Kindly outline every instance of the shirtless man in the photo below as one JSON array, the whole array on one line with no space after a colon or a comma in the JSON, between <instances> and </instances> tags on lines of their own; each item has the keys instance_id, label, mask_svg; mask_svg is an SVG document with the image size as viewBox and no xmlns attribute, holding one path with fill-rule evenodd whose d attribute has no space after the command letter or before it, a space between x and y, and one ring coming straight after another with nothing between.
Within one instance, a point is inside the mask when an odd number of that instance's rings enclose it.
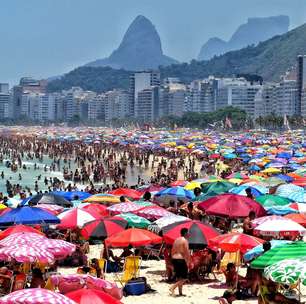
<instances>
[{"instance_id":1,"label":"shirtless man","mask_svg":"<svg viewBox=\"0 0 306 304\"><path fill-rule=\"evenodd\" d=\"M183 296L182 289L183 291L183 285L186 283L188 274L188 267L190 264L190 256L189 247L187 239L188 235L188 228L182 228L180 234L181 232L181 237L177 238L174 243L172 249L171 253L172 261L177 282L169 289L171 295L173 296L176 288L178 288L179 292L179 296Z\"/></svg>"},{"instance_id":2,"label":"shirtless man","mask_svg":"<svg viewBox=\"0 0 306 304\"><path fill-rule=\"evenodd\" d=\"M253 229L252 222L256 217L256 215L254 211L250 211L249 216L244 219L243 226L243 232L244 234L253 235Z\"/></svg>"}]
</instances>

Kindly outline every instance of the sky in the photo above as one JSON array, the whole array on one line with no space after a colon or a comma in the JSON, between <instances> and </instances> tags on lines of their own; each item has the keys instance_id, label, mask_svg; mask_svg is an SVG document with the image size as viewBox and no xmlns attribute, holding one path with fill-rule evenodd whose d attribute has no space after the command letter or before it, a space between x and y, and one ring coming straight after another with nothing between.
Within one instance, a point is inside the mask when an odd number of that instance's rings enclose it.
<instances>
[{"instance_id":1,"label":"sky","mask_svg":"<svg viewBox=\"0 0 306 304\"><path fill-rule=\"evenodd\" d=\"M125 32L129 25L137 15L143 15L150 19L160 34L164 53L178 60L187 62L197 57L201 47L209 38L217 36L227 41L239 25L246 22L248 17L263 17L283 14L289 16L291 23L290 28L306 23L306 0L136 0L0 0L0 82L8 82L12 85L18 81L20 77L29 76L36 78L44 78L63 74L81 65L99 58L107 57L119 44Z\"/></svg>"}]
</instances>

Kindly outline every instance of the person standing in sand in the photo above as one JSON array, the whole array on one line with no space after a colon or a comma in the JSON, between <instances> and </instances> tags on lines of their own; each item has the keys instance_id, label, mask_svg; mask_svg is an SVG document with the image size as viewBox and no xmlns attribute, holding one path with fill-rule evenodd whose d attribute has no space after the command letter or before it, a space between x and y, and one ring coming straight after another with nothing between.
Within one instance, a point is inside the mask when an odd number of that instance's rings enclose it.
<instances>
[{"instance_id":1,"label":"person standing in sand","mask_svg":"<svg viewBox=\"0 0 306 304\"><path fill-rule=\"evenodd\" d=\"M186 283L188 275L188 267L190 264L190 255L188 241L187 239L188 235L188 228L182 228L180 232L181 237L177 238L174 243L171 252L172 262L174 269L176 279L176 283L169 289L171 295L173 296L176 288L178 288L179 292L179 296L183 296L183 285Z\"/></svg>"}]
</instances>

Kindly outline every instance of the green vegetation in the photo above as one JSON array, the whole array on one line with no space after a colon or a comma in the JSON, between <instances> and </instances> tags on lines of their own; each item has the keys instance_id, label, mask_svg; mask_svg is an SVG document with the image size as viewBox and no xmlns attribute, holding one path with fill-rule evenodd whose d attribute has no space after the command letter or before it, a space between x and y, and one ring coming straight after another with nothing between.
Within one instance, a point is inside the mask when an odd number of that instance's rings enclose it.
<instances>
[{"instance_id":1,"label":"green vegetation","mask_svg":"<svg viewBox=\"0 0 306 304\"><path fill-rule=\"evenodd\" d=\"M48 85L48 92L54 92L69 89L74 86L75 87L80 87L84 90L88 90L100 93L111 90L117 88L127 89L129 85L129 77L131 72L120 69L120 70L113 69L109 67L85 67L80 67L66 74L60 78L49 82Z\"/></svg>"},{"instance_id":2,"label":"green vegetation","mask_svg":"<svg viewBox=\"0 0 306 304\"><path fill-rule=\"evenodd\" d=\"M258 117L255 121L255 123L261 127L271 130L280 130L285 128L284 123L284 117L273 115L267 115L269 116L262 117ZM302 129L306 127L305 120L303 117L299 116L294 116L290 117L287 117L290 127L290 128L295 129Z\"/></svg>"}]
</instances>

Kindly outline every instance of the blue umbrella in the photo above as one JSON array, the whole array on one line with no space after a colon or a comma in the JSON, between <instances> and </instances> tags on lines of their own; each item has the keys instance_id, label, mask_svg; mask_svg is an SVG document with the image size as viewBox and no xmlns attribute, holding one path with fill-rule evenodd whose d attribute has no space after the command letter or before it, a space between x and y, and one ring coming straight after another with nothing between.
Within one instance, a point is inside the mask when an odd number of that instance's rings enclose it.
<instances>
[{"instance_id":1,"label":"blue umbrella","mask_svg":"<svg viewBox=\"0 0 306 304\"><path fill-rule=\"evenodd\" d=\"M246 252L243 257L246 262L250 261L264 253L263 246L262 244L261 244ZM277 247L281 246L288 243L291 243L291 241L279 240L274 240L270 241L271 245L271 249Z\"/></svg>"},{"instance_id":2,"label":"blue umbrella","mask_svg":"<svg viewBox=\"0 0 306 304\"><path fill-rule=\"evenodd\" d=\"M301 192L294 192L289 195L288 198L292 200L293 201L301 203L306 203L306 192L304 191L305 192L299 191Z\"/></svg>"},{"instance_id":3,"label":"blue umbrella","mask_svg":"<svg viewBox=\"0 0 306 304\"><path fill-rule=\"evenodd\" d=\"M281 158L290 159L292 156L292 154L288 152L281 152L276 155L277 158Z\"/></svg>"},{"instance_id":4,"label":"blue umbrella","mask_svg":"<svg viewBox=\"0 0 306 304\"><path fill-rule=\"evenodd\" d=\"M273 206L271 207L265 208L268 215L285 215L293 213L298 213L298 211L294 209L287 206Z\"/></svg>"},{"instance_id":5,"label":"blue umbrella","mask_svg":"<svg viewBox=\"0 0 306 304\"><path fill-rule=\"evenodd\" d=\"M159 202L167 203L168 202L172 200L176 201L180 200L184 201L184 202L193 200L194 198L195 197L193 192L185 189L182 187L173 187L169 188L162 190L155 194L154 199L155 199Z\"/></svg>"},{"instance_id":6,"label":"blue umbrella","mask_svg":"<svg viewBox=\"0 0 306 304\"><path fill-rule=\"evenodd\" d=\"M229 190L230 193L232 193L246 196L247 194L245 190L249 188L251 189L251 193L256 197L264 194L254 187L250 186L246 186L242 185L241 186L235 187Z\"/></svg>"},{"instance_id":7,"label":"blue umbrella","mask_svg":"<svg viewBox=\"0 0 306 304\"><path fill-rule=\"evenodd\" d=\"M260 167L256 165L252 165L251 168L250 166L248 170L251 171L259 171L262 169Z\"/></svg>"},{"instance_id":8,"label":"blue umbrella","mask_svg":"<svg viewBox=\"0 0 306 304\"><path fill-rule=\"evenodd\" d=\"M36 224L55 224L60 223L60 220L55 216L50 213L39 208L26 206L24 207L20 207L12 210L8 212L1 216L0 217L0 226L3 227L9 226L17 224L33 225Z\"/></svg>"},{"instance_id":9,"label":"blue umbrella","mask_svg":"<svg viewBox=\"0 0 306 304\"><path fill-rule=\"evenodd\" d=\"M53 191L52 193L63 197L67 200L71 201L76 199L77 196L79 200L83 200L92 195L86 192L80 191Z\"/></svg>"},{"instance_id":10,"label":"blue umbrella","mask_svg":"<svg viewBox=\"0 0 306 304\"><path fill-rule=\"evenodd\" d=\"M276 177L287 182L292 182L294 179L290 176L282 174L279 174L274 177Z\"/></svg>"}]
</instances>

